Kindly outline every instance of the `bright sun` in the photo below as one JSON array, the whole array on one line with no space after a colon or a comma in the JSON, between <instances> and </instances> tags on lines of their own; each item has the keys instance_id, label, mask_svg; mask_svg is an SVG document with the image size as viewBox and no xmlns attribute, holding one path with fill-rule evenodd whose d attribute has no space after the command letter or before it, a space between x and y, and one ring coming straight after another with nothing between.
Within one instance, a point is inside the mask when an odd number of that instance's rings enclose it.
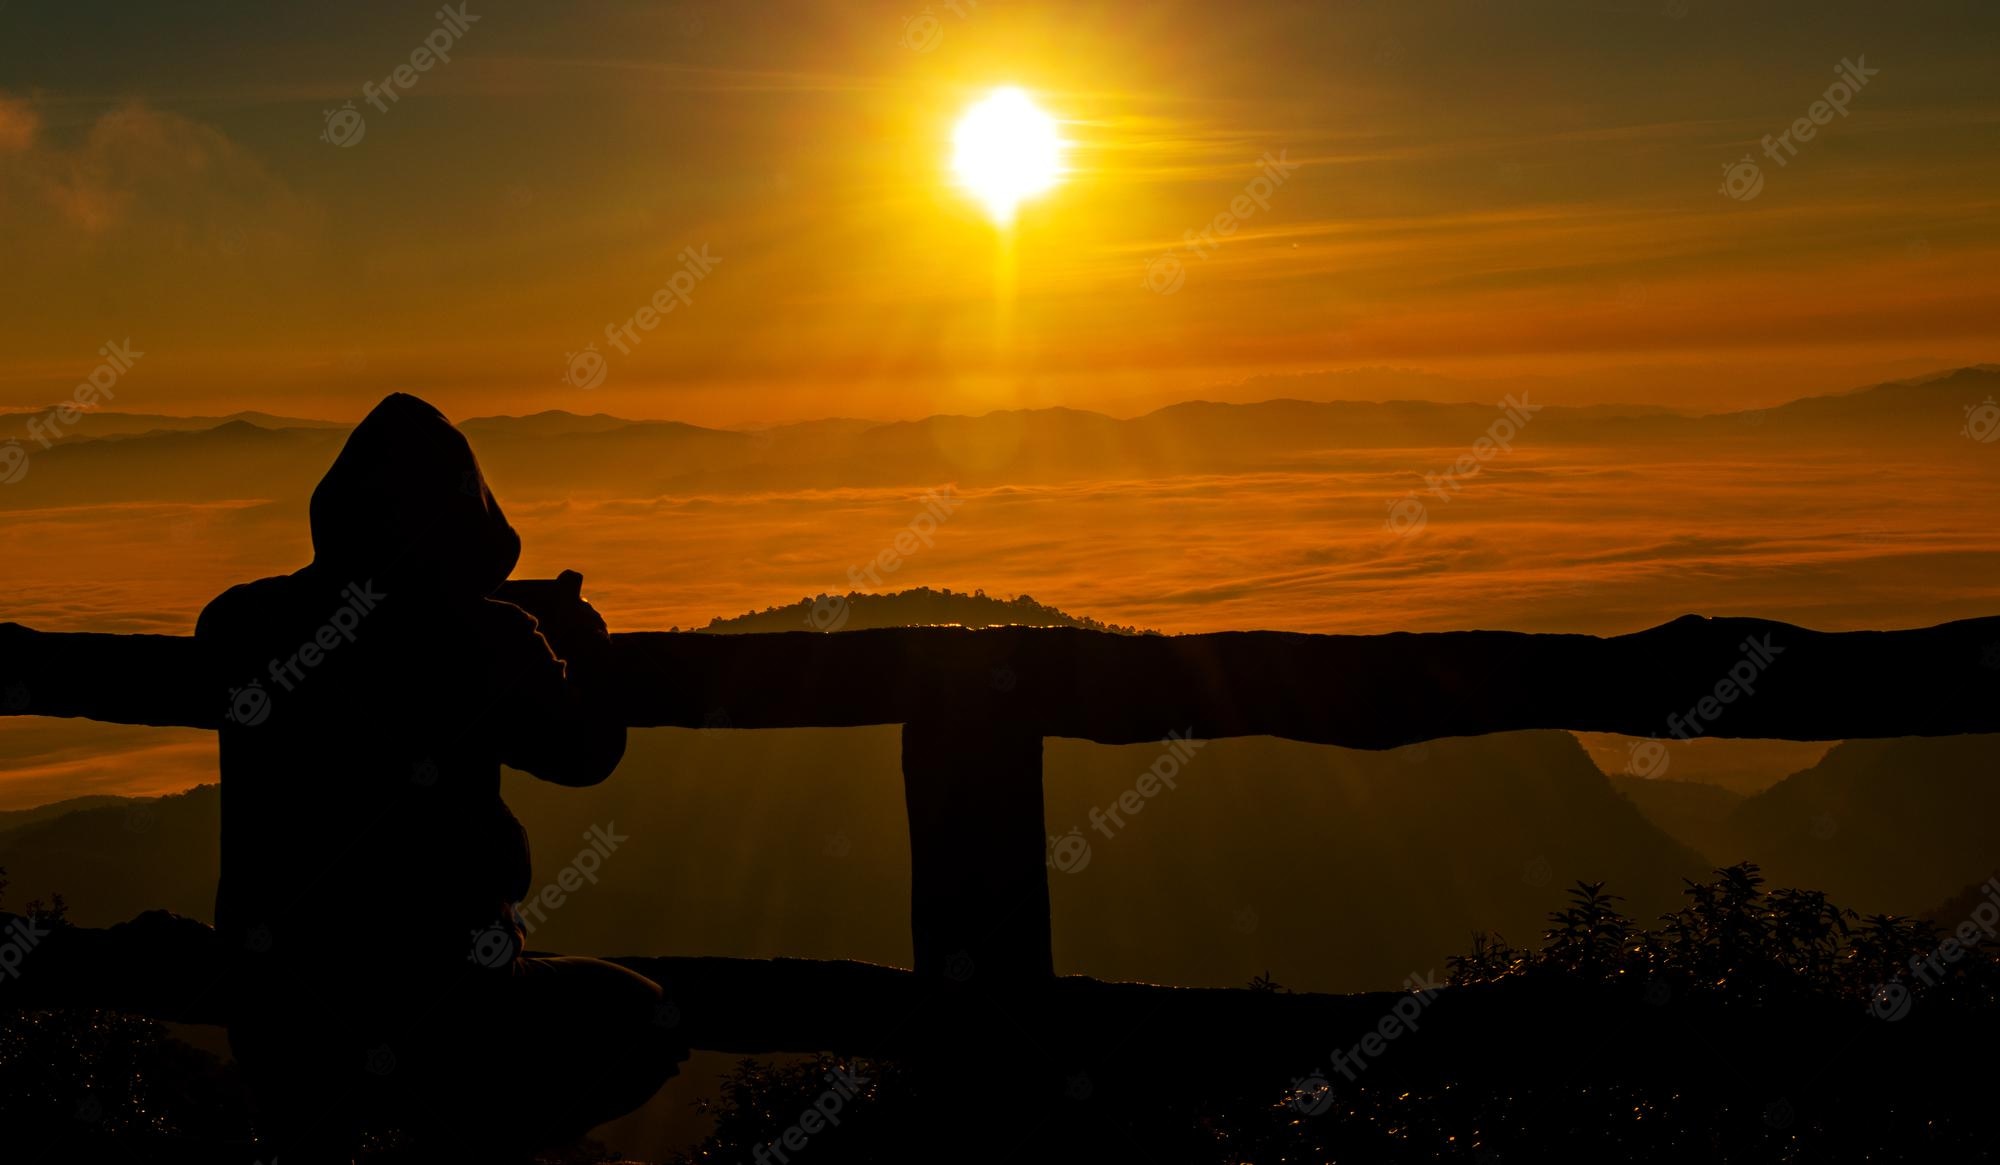
<instances>
[{"instance_id":1,"label":"bright sun","mask_svg":"<svg viewBox=\"0 0 2000 1165\"><path fill-rule=\"evenodd\" d=\"M965 112L955 128L952 168L960 184L985 206L997 224L1010 224L1020 201L1051 188L1062 173L1062 152L1066 144L1060 137L1056 120L1036 106L1024 90L1002 87Z\"/></svg>"}]
</instances>

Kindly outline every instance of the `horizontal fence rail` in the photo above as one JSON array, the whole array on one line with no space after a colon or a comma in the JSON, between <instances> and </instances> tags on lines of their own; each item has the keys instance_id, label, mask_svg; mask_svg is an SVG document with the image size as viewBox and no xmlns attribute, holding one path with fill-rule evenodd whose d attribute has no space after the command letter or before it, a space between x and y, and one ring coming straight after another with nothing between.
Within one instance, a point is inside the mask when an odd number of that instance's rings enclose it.
<instances>
[{"instance_id":1,"label":"horizontal fence rail","mask_svg":"<svg viewBox=\"0 0 2000 1165\"><path fill-rule=\"evenodd\" d=\"M614 634L611 674L629 726L790 728L977 721L1025 734L1117 743L1157 742L1171 732L1207 739L1255 735L1378 750L1443 737L1528 729L1567 729L1659 737L1675 735L1811 740L2000 732L2000 616L1899 631L1820 632L1768 620L1687 617L1642 632L1614 637L1476 631L1365 636L1235 632L1180 636L1123 636L1077 629L933 627L740 635L642 632ZM40 632L0 623L0 703L8 713L92 718L110 722L214 728L222 718L221 696L177 682L197 673L194 641L185 637ZM1702 715L1704 698L1727 714Z\"/></svg>"}]
</instances>

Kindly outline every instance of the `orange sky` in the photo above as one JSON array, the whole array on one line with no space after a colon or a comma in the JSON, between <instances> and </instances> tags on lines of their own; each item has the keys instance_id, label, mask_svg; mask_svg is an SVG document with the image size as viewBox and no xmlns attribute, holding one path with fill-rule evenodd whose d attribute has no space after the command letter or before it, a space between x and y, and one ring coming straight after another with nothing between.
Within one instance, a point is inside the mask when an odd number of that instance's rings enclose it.
<instances>
[{"instance_id":1,"label":"orange sky","mask_svg":"<svg viewBox=\"0 0 2000 1165\"><path fill-rule=\"evenodd\" d=\"M1703 408L1749 405L1994 357L2000 317L1995 7L1981 4L1775 6L1641 0L1207 5L960 1L923 8L899 3L490 5L383 111L367 100L439 23L423 9L271 11L245 4L98 13L90 3L0 9L0 407L64 398L109 338L146 352L115 406L145 412L261 411L351 419L387 389L421 390L456 415L564 409L730 423L834 415L889 417L1055 403L1127 413L1188 395L1245 396L1248 377L1383 365L1478 377L1549 377L1549 399L1640 399ZM978 95L1003 82L1024 86L1065 123L1071 174L1020 217L1006 281L997 231L945 176L951 122ZM690 245L719 258L679 311L621 355L603 333L647 305ZM1811 113L1851 58L1876 71L1781 167L1759 145ZM1299 166L1212 248L1184 241L1245 193L1267 151ZM610 359L602 386L585 391L564 379L570 355L593 343ZM1723 194L1724 167L1749 155L1762 166L1754 199ZM332 144L324 114L352 100L366 130L349 147ZM1165 253L1184 269L1172 295L1146 286Z\"/></svg>"}]
</instances>

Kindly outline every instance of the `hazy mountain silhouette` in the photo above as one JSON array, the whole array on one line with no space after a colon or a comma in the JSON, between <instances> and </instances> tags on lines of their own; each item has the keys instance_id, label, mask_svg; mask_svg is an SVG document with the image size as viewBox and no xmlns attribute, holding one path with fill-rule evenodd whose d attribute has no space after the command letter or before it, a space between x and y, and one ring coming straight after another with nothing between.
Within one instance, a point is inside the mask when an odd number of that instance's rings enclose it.
<instances>
[{"instance_id":1,"label":"hazy mountain silhouette","mask_svg":"<svg viewBox=\"0 0 2000 1165\"><path fill-rule=\"evenodd\" d=\"M1632 800L1642 812L1668 835L1700 852L1714 867L1732 864L1736 839L1731 830L1731 817L1743 801L1745 796L1714 784L1691 780L1649 779L1626 775L1612 775L1609 781L1618 792Z\"/></svg>"},{"instance_id":2,"label":"hazy mountain silhouette","mask_svg":"<svg viewBox=\"0 0 2000 1165\"><path fill-rule=\"evenodd\" d=\"M131 804L145 799L106 795L93 795L72 798L26 809L0 811L0 832L79 811Z\"/></svg>"},{"instance_id":3,"label":"hazy mountain silhouette","mask_svg":"<svg viewBox=\"0 0 2000 1165\"><path fill-rule=\"evenodd\" d=\"M1330 450L1466 447L1501 415L1492 404L1273 400L1249 405L1189 401L1126 420L1064 407L881 423L840 419L740 431L552 411L522 417L482 417L465 422L490 478L509 496L604 491L630 496L693 489L811 488L912 483L1036 483L1201 472L1262 471L1322 464ZM85 414L61 445L34 453L34 471L0 495L0 508L129 499L205 500L244 496L244 482L257 483L257 496L281 498L305 492L337 450L345 426L252 414L178 419L105 412ZM1524 430L1546 445L1687 445L1704 454L1741 443L1757 446L1808 440L1867 445L1917 445L1938 456L1973 458L1982 445L1962 439L1971 411L2000 392L2000 367L1979 366L1749 412L1693 416L1642 406L1547 406L1536 411ZM1986 473L1992 459L1975 458L1966 464Z\"/></svg>"},{"instance_id":4,"label":"hazy mountain silhouette","mask_svg":"<svg viewBox=\"0 0 2000 1165\"><path fill-rule=\"evenodd\" d=\"M1739 855L1754 857L1777 882L1818 887L1863 912L1918 913L1989 877L2000 860L1992 824L2000 814L2000 790L1992 779L2000 754L2000 735L1849 741L1832 748L1821 763L1745 800L1731 815L1725 834Z\"/></svg>"},{"instance_id":5,"label":"hazy mountain silhouette","mask_svg":"<svg viewBox=\"0 0 2000 1165\"><path fill-rule=\"evenodd\" d=\"M1363 753L1254 738L1204 744L1178 780L1107 838L1092 828L1089 810L1111 808L1161 752L1159 746L1105 747L1051 740L1047 751L1048 824L1053 835L1079 828L1092 849L1087 866L1051 875L1058 962L1065 972L1200 985L1236 985L1263 971L1300 990L1382 989L1458 950L1474 929L1532 936L1575 878L1614 877L1641 913L1669 908L1682 879L1705 871L1703 858L1667 837L1613 791L1566 733L1455 740L1389 753ZM578 952L858 958L907 965L909 868L896 728L830 731L637 730L618 775L593 790L552 790L509 772L506 796L534 840L536 886L552 883L597 825L623 838L595 883L540 919L529 945ZM171 797L75 811L0 832L0 858L17 901L64 892L78 921L101 926L155 907L212 918L219 799L215 785Z\"/></svg>"},{"instance_id":6,"label":"hazy mountain silhouette","mask_svg":"<svg viewBox=\"0 0 2000 1165\"><path fill-rule=\"evenodd\" d=\"M1966 414L2000 390L2000 365L1977 365L1841 393L1800 399L1766 411L1768 420L1788 432L1852 432L1857 426L1870 425L1883 435L1920 435L1934 432L1939 420L1949 423L1953 432L1966 424Z\"/></svg>"},{"instance_id":7,"label":"hazy mountain silhouette","mask_svg":"<svg viewBox=\"0 0 2000 1165\"><path fill-rule=\"evenodd\" d=\"M265 428L347 429L349 425L339 422L275 415L256 411L241 411L221 416L178 416L104 410L83 412L75 423L44 424L42 432L53 441L96 440L147 435L156 432L212 429L233 422L242 422ZM15 439L34 442L28 427L30 419L44 418L58 405L52 404L41 409L0 412L0 441Z\"/></svg>"},{"instance_id":8,"label":"hazy mountain silhouette","mask_svg":"<svg viewBox=\"0 0 2000 1165\"><path fill-rule=\"evenodd\" d=\"M347 435L344 427L265 428L245 420L228 420L211 428L152 432L132 437L79 439L32 452L32 470L9 487L0 508L121 502L207 501L247 497L305 498L330 463Z\"/></svg>"},{"instance_id":9,"label":"hazy mountain silhouette","mask_svg":"<svg viewBox=\"0 0 2000 1165\"><path fill-rule=\"evenodd\" d=\"M0 819L0 867L8 870L9 902L14 905L60 893L78 906L77 920L98 926L129 918L147 909L164 909L212 921L219 862L219 785L209 784L161 798L104 798L105 803L63 810L64 802Z\"/></svg>"},{"instance_id":10,"label":"hazy mountain silhouette","mask_svg":"<svg viewBox=\"0 0 2000 1165\"><path fill-rule=\"evenodd\" d=\"M1995 860L1990 872L1977 883L1965 886L1946 900L1927 911L1923 912L1923 916L1938 924L1944 931L1949 931L1973 916L1982 903L1990 903L1993 890L1986 884L1996 876L2000 876L2000 860Z\"/></svg>"},{"instance_id":11,"label":"hazy mountain silhouette","mask_svg":"<svg viewBox=\"0 0 2000 1165\"><path fill-rule=\"evenodd\" d=\"M491 435L523 435L547 437L600 432L632 425L632 421L602 413L581 415L559 410L546 410L541 412L518 417L508 416L490 416L470 418L457 423L457 427L470 438Z\"/></svg>"}]
</instances>

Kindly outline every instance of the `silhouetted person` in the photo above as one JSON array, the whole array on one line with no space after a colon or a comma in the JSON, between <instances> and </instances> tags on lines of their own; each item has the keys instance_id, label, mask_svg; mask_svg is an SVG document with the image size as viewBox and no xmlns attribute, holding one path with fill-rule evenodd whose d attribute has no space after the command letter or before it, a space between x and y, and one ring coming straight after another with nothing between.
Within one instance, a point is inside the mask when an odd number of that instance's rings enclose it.
<instances>
[{"instance_id":1,"label":"silhouetted person","mask_svg":"<svg viewBox=\"0 0 2000 1165\"><path fill-rule=\"evenodd\" d=\"M499 794L502 763L563 785L586 786L607 778L624 752L625 728L587 696L587 677L609 642L602 621L574 594L543 623L492 595L516 565L520 541L485 484L466 439L431 405L402 393L383 400L354 431L310 501L314 560L300 571L231 588L206 607L196 629L217 695L230 709L220 734L222 797L218 929L230 966L230 1039L259 1098L264 1126L286 1164L349 1159L356 1130L366 1120L411 1129L445 1159L485 1161L568 1140L643 1103L685 1058L656 983L594 959L524 957L514 908L532 889L527 837Z\"/></svg>"}]
</instances>

